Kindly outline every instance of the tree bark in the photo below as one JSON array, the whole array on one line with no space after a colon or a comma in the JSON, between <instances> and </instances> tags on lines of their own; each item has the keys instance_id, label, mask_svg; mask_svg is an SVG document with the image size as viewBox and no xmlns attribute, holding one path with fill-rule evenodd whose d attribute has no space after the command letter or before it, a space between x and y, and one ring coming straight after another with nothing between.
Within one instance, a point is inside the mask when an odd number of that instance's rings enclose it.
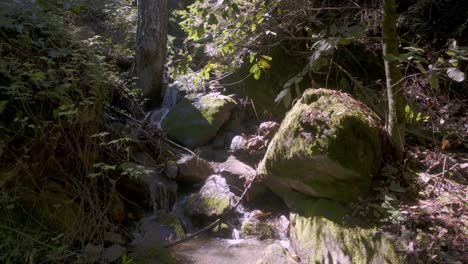
<instances>
[{"instance_id":1,"label":"tree bark","mask_svg":"<svg viewBox=\"0 0 468 264\"><path fill-rule=\"evenodd\" d=\"M168 28L168 17L167 0L138 0L138 17L137 40L136 60L137 76L138 77L137 86L143 90L144 97L149 99L149 107L160 105L162 96L162 91L164 67L166 54L166 48Z\"/></svg>"},{"instance_id":2,"label":"tree bark","mask_svg":"<svg viewBox=\"0 0 468 264\"><path fill-rule=\"evenodd\" d=\"M395 151L395 156L398 161L402 161L404 157L405 131L405 114L404 110L405 106L404 94L401 72L398 67L398 60L395 58L399 56L399 38L396 26L396 19L397 17L395 0L383 0L383 20L382 24L383 32L383 49L386 77L386 81L388 101L388 113L386 123L386 128Z\"/></svg>"}]
</instances>

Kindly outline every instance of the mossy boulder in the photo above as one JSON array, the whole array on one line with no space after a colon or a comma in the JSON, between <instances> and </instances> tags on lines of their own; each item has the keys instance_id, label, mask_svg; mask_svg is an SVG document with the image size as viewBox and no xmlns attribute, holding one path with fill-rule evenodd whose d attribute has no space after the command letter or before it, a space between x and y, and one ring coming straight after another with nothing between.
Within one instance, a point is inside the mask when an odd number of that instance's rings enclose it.
<instances>
[{"instance_id":1,"label":"mossy boulder","mask_svg":"<svg viewBox=\"0 0 468 264\"><path fill-rule=\"evenodd\" d=\"M230 97L217 94L210 94L199 97L196 97L190 100L185 98L174 107L169 112L162 122L162 129L167 132L169 136L180 142L186 146L194 148L201 146L207 143L216 136L218 131L221 127L229 118L232 110L236 105L236 101Z\"/></svg>"},{"instance_id":2,"label":"mossy boulder","mask_svg":"<svg viewBox=\"0 0 468 264\"><path fill-rule=\"evenodd\" d=\"M309 89L287 114L278 131L269 146L266 154L259 167L258 172L264 179L266 184L275 192L281 196L291 190L313 197L320 197L340 201L347 201L354 200L368 192L372 178L377 172L380 166L382 140L378 116L367 107L346 94L336 91L324 89Z\"/></svg>"},{"instance_id":3,"label":"mossy boulder","mask_svg":"<svg viewBox=\"0 0 468 264\"><path fill-rule=\"evenodd\" d=\"M237 198L233 193L231 193L225 179L218 175L211 175L205 182L205 183L198 193L194 193L188 197L186 208L187 213L191 216L195 216L216 217L221 215L232 207L234 203Z\"/></svg>"},{"instance_id":4,"label":"mossy boulder","mask_svg":"<svg viewBox=\"0 0 468 264\"><path fill-rule=\"evenodd\" d=\"M343 264L350 263L392 264L405 263L404 259L398 251L396 243L383 233L379 232L373 228L368 229L360 227L351 227L339 224L319 216L304 217L297 214L291 214L290 219L290 238L293 247L303 263L339 263Z\"/></svg>"}]
</instances>

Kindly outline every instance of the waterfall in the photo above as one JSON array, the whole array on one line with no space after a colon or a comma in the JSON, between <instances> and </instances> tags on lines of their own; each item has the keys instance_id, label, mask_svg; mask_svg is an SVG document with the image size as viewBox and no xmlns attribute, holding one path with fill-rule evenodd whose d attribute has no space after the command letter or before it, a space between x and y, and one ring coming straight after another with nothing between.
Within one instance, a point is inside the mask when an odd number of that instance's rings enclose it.
<instances>
[{"instance_id":1,"label":"waterfall","mask_svg":"<svg viewBox=\"0 0 468 264\"><path fill-rule=\"evenodd\" d=\"M158 109L148 112L145 117L145 123L149 123L149 124L158 128L161 129L161 124L163 120L164 120L170 109L176 105L177 101L178 88L179 86L177 82L176 82L169 84L166 89L161 107Z\"/></svg>"}]
</instances>

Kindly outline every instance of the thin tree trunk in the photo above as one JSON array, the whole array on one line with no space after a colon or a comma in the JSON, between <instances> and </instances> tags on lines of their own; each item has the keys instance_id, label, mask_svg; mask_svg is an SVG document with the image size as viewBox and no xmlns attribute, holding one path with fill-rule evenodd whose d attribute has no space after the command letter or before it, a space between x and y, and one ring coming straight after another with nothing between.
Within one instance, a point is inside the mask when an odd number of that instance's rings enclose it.
<instances>
[{"instance_id":1,"label":"thin tree trunk","mask_svg":"<svg viewBox=\"0 0 468 264\"><path fill-rule=\"evenodd\" d=\"M163 78L166 50L168 26L168 17L167 0L138 0L138 23L136 61L137 74L138 80L136 85L143 90L143 95L149 99L149 106L155 106L161 104Z\"/></svg>"},{"instance_id":2,"label":"thin tree trunk","mask_svg":"<svg viewBox=\"0 0 468 264\"><path fill-rule=\"evenodd\" d=\"M399 38L396 26L396 19L397 17L395 0L383 0L383 21L382 25L383 29L383 50L386 75L386 81L388 101L388 114L386 124L386 128L395 151L395 155L398 161L402 161L404 157L405 131L405 114L404 110L405 106L404 94L401 71L398 68L398 62L395 58L399 56Z\"/></svg>"}]
</instances>

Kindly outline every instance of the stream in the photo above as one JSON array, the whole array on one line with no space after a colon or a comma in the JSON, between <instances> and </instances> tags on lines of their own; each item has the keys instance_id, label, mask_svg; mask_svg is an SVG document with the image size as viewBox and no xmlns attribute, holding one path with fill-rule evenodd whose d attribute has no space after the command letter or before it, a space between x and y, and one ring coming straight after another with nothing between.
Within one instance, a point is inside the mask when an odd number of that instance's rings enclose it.
<instances>
[{"instance_id":1,"label":"stream","mask_svg":"<svg viewBox=\"0 0 468 264\"><path fill-rule=\"evenodd\" d=\"M170 252L177 259L177 263L210 264L216 263L233 264L255 264L261 259L266 248L272 244L276 244L291 251L288 235L288 212L277 202L269 199L255 204L248 204L244 201L222 221L224 227L221 232L211 230L170 248ZM178 234L173 223L168 223L167 218L176 219L186 235L201 229L220 216L212 217L199 216L204 220L199 220L197 215L189 214L190 210L197 212L198 208L193 209L194 204L189 204L190 197L198 193L198 188L191 187L188 192L182 193L178 192L177 202L171 204L172 198L163 175L159 175L156 179L149 179L147 183L152 206L150 212L140 220L133 235L132 249L129 256L144 263L161 263L161 257L158 252L164 244L180 240L180 230ZM161 129L161 125L171 108L176 105L179 93L177 83L172 83L166 90L162 106L158 109L148 112L145 117L145 122L151 126ZM224 195L230 195L231 199L240 199L233 192L232 185L214 172L223 172L222 166L212 161L213 173L209 179L214 179L216 183L213 191L208 189L208 193L220 191ZM241 162L243 173L256 173L253 169ZM236 192L242 190L243 186L238 186Z\"/></svg>"}]
</instances>

